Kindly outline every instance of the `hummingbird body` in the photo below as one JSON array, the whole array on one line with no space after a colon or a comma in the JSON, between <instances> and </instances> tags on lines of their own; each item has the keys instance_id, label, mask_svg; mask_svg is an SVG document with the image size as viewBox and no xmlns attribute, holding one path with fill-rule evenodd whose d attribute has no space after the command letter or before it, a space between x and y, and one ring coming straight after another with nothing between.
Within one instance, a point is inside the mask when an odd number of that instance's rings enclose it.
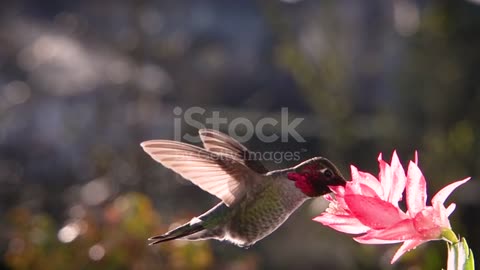
<instances>
[{"instance_id":1,"label":"hummingbird body","mask_svg":"<svg viewBox=\"0 0 480 270\"><path fill-rule=\"evenodd\" d=\"M319 157L310 159L294 167L270 172L259 162L249 159L251 152L238 142L224 134L211 130L201 129L200 133L205 149L178 142L158 140L143 142L142 146L154 159L177 172L203 189L222 199L220 203L200 216L194 218L189 222L162 235L150 238L151 244L155 244L175 239L198 240L210 239L225 240L242 247L249 247L276 230L292 213L308 199L329 193L328 185L344 185L345 181L336 167L327 159Z\"/></svg>"},{"instance_id":2,"label":"hummingbird body","mask_svg":"<svg viewBox=\"0 0 480 270\"><path fill-rule=\"evenodd\" d=\"M249 246L268 235L279 227L308 197L295 187L294 183L286 178L286 176L275 176L269 175L263 177L264 185L250 194L236 207L231 208L231 215L225 225L224 235L225 239L240 246Z\"/></svg>"}]
</instances>

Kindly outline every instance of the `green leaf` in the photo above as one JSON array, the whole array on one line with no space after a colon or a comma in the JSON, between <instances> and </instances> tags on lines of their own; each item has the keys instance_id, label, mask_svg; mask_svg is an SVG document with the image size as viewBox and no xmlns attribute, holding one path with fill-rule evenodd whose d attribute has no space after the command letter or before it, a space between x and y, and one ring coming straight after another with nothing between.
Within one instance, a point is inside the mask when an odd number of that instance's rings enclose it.
<instances>
[{"instance_id":1,"label":"green leaf","mask_svg":"<svg viewBox=\"0 0 480 270\"><path fill-rule=\"evenodd\" d=\"M461 241L454 243L448 243L448 255L447 270L475 270L474 262L474 258L472 250L470 250L464 237Z\"/></svg>"}]
</instances>

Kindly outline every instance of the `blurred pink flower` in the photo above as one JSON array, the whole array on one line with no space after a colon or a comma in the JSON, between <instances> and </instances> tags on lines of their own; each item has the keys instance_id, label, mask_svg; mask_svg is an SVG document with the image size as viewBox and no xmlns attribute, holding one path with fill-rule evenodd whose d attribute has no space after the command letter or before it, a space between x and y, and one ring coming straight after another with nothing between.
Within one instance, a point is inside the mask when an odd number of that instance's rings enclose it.
<instances>
[{"instance_id":1,"label":"blurred pink flower","mask_svg":"<svg viewBox=\"0 0 480 270\"><path fill-rule=\"evenodd\" d=\"M445 209L444 204L446 199L454 189L466 182L469 178L449 184L438 192L431 200L432 206L426 206L426 181L418 165L416 153L414 161L410 161L406 175L396 153L394 151L390 165L382 160L381 153L378 158L380 170L378 179L369 173L358 171L356 167L351 166L352 181L348 182L345 187L341 186L334 186L330 187L335 196L328 195L324 196L330 203L328 209L314 220L341 232L352 234L363 234L354 238L358 242L366 244L382 244L404 242L390 262L393 263L406 252L427 241L441 239L443 231L451 229L448 217L453 211L455 207L454 202ZM404 189L406 194L406 205L408 209L405 213L397 203L402 200L402 196Z\"/></svg>"}]
</instances>

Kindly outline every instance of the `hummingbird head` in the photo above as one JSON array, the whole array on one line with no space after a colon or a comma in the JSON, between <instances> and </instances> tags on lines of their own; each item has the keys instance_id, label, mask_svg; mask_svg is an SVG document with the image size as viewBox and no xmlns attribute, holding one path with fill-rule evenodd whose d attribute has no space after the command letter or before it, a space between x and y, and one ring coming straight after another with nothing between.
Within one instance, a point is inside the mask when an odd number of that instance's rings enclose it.
<instances>
[{"instance_id":1,"label":"hummingbird head","mask_svg":"<svg viewBox=\"0 0 480 270\"><path fill-rule=\"evenodd\" d=\"M306 195L310 197L317 197L331 192L329 186L345 185L346 181L340 172L332 162L325 158L321 157L316 157L305 161L294 167L294 171L287 173L287 178L290 180L295 181L295 186L299 189Z\"/></svg>"}]
</instances>

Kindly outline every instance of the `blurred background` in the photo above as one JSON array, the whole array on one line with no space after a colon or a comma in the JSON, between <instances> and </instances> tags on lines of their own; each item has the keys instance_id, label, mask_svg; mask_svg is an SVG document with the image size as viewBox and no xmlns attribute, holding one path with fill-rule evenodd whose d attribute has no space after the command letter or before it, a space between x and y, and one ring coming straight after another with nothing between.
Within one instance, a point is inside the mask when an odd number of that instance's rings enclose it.
<instances>
[{"instance_id":1,"label":"blurred background","mask_svg":"<svg viewBox=\"0 0 480 270\"><path fill-rule=\"evenodd\" d=\"M195 135L196 128L183 121L182 115L174 114L175 106L185 110L197 105L206 111L195 118L202 123L215 112L230 120L243 116L254 123L264 116L280 120L281 107L288 108L289 119L304 118L295 130L307 141L262 143L256 136L244 144L256 151L298 151L302 160L319 155L329 157L349 176L349 163L374 174L378 172L377 156L381 151L388 160L396 148L404 165L419 151L420 165L427 179L430 196L448 183L471 175L474 179L453 193L449 200L457 202L457 209L451 217L453 229L467 238L473 251L480 257L480 202L478 177L480 173L480 12L479 1L418 0L374 1L315 1L311 0L241 1L157 1L153 0L111 1L4 0L0 5L0 269L293 269L439 269L446 266L446 248L444 242L430 242L408 253L393 266L388 263L399 245L360 245L347 236L310 221L327 206L322 197L307 203L278 230L248 250L215 241L190 242L176 241L152 247L146 245L148 237L163 232L216 204L218 200L156 163L141 150L139 143L148 139L174 139L177 119L183 134ZM296 160L280 163L270 162L265 165L271 169L294 165ZM280 134L280 125L266 127L265 134ZM219 128L227 132L227 124Z\"/></svg>"}]
</instances>

